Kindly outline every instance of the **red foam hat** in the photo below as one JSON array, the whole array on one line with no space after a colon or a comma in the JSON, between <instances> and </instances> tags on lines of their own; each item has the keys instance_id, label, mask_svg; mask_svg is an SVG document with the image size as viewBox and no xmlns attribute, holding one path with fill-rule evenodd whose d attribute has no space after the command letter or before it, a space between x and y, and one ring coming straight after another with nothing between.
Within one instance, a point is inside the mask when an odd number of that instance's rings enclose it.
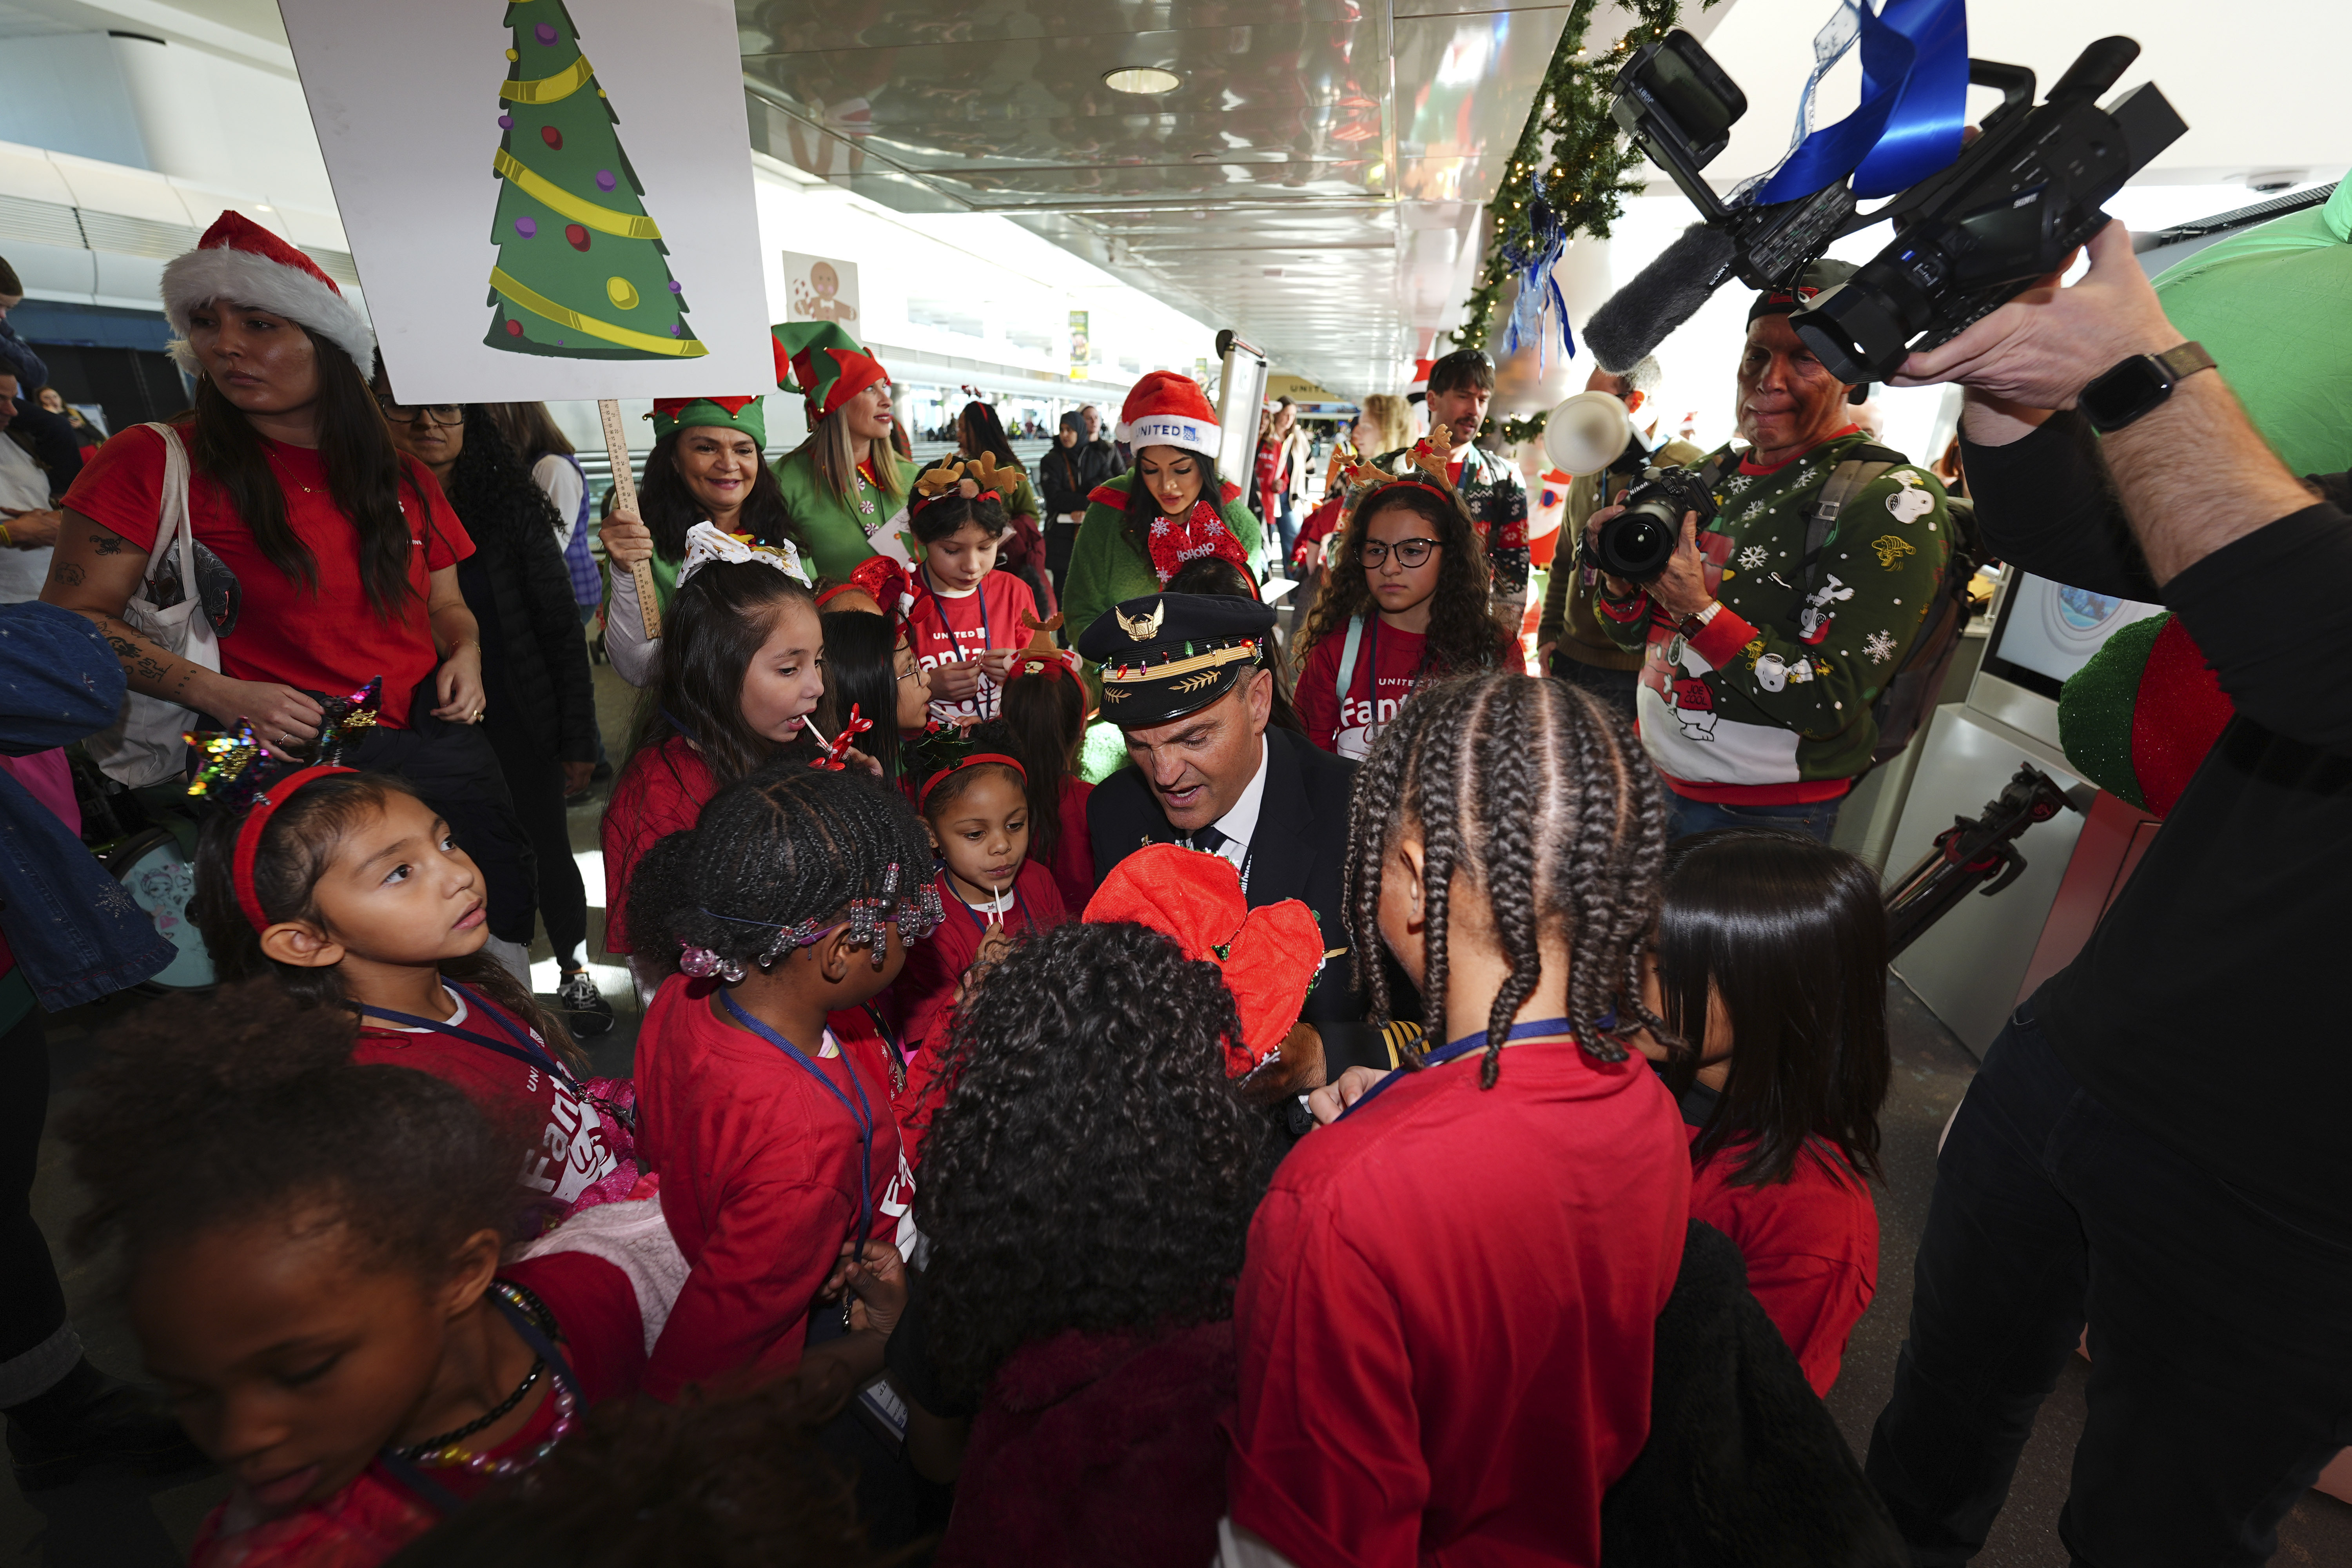
<instances>
[{"instance_id":1,"label":"red foam hat","mask_svg":"<svg viewBox=\"0 0 2352 1568\"><path fill-rule=\"evenodd\" d=\"M1225 1042L1227 1076L1239 1079L1274 1057L1298 1019L1309 990L1327 956L1319 929L1308 908L1297 899L1250 910L1234 867L1223 858L1171 844L1155 844L1129 855L1113 868L1085 909L1082 919L1094 924L1129 921L1147 926L1173 939L1189 958L1219 964L1243 1026L1243 1040Z\"/></svg>"}]
</instances>

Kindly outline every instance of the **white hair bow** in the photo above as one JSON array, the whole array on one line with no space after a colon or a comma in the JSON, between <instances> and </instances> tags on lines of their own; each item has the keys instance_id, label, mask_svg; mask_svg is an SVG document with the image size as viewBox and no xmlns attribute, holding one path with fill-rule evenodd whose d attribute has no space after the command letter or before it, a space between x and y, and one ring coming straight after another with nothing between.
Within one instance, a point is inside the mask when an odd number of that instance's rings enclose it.
<instances>
[{"instance_id":1,"label":"white hair bow","mask_svg":"<svg viewBox=\"0 0 2352 1568\"><path fill-rule=\"evenodd\" d=\"M774 546L753 546L706 521L695 523L687 535L687 550L677 580L680 586L703 565L714 561L733 563L758 562L769 564L808 585L812 581L795 546L788 540Z\"/></svg>"}]
</instances>

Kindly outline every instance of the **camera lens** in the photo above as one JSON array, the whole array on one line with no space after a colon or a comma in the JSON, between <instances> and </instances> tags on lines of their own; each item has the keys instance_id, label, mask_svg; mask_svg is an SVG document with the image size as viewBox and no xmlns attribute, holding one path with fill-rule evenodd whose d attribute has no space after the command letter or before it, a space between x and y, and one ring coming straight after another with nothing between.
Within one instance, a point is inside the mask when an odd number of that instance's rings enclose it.
<instances>
[{"instance_id":1,"label":"camera lens","mask_svg":"<svg viewBox=\"0 0 2352 1568\"><path fill-rule=\"evenodd\" d=\"M1664 570L1678 543L1678 529L1657 502L1643 504L1601 525L1593 552L1601 569L1612 575L1633 582L1649 582Z\"/></svg>"}]
</instances>

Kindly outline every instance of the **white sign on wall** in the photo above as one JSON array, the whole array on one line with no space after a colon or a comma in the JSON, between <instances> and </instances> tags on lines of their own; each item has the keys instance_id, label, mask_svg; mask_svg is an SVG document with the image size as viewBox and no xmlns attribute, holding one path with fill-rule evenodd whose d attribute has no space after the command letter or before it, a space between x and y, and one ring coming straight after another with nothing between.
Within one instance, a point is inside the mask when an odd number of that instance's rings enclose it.
<instances>
[{"instance_id":1,"label":"white sign on wall","mask_svg":"<svg viewBox=\"0 0 2352 1568\"><path fill-rule=\"evenodd\" d=\"M726 0L672 0L658 8L597 0L409 0L394 6L334 0L282 0L281 11L387 368L404 401L448 402L677 396L769 386L774 377L734 10Z\"/></svg>"},{"instance_id":2,"label":"white sign on wall","mask_svg":"<svg viewBox=\"0 0 2352 1568\"><path fill-rule=\"evenodd\" d=\"M860 300L856 263L839 259L783 251L782 258L784 270L789 319L798 321L830 321L839 322L863 342L866 331L860 321Z\"/></svg>"}]
</instances>

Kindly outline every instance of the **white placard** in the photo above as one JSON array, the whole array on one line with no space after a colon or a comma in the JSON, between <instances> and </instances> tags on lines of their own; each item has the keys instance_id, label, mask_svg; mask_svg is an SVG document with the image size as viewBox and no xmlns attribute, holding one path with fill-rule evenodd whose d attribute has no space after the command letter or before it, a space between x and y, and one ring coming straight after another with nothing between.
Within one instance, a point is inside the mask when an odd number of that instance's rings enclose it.
<instances>
[{"instance_id":1,"label":"white placard","mask_svg":"<svg viewBox=\"0 0 2352 1568\"><path fill-rule=\"evenodd\" d=\"M401 0L400 5L282 0L281 11L387 368L401 397L415 402L646 398L768 391L774 379L735 14L728 0L671 0L657 8L610 0Z\"/></svg>"},{"instance_id":2,"label":"white placard","mask_svg":"<svg viewBox=\"0 0 2352 1568\"><path fill-rule=\"evenodd\" d=\"M785 252L782 253L786 290L788 319L795 321L833 321L840 323L862 342L866 332L861 319L857 264L839 258Z\"/></svg>"}]
</instances>

